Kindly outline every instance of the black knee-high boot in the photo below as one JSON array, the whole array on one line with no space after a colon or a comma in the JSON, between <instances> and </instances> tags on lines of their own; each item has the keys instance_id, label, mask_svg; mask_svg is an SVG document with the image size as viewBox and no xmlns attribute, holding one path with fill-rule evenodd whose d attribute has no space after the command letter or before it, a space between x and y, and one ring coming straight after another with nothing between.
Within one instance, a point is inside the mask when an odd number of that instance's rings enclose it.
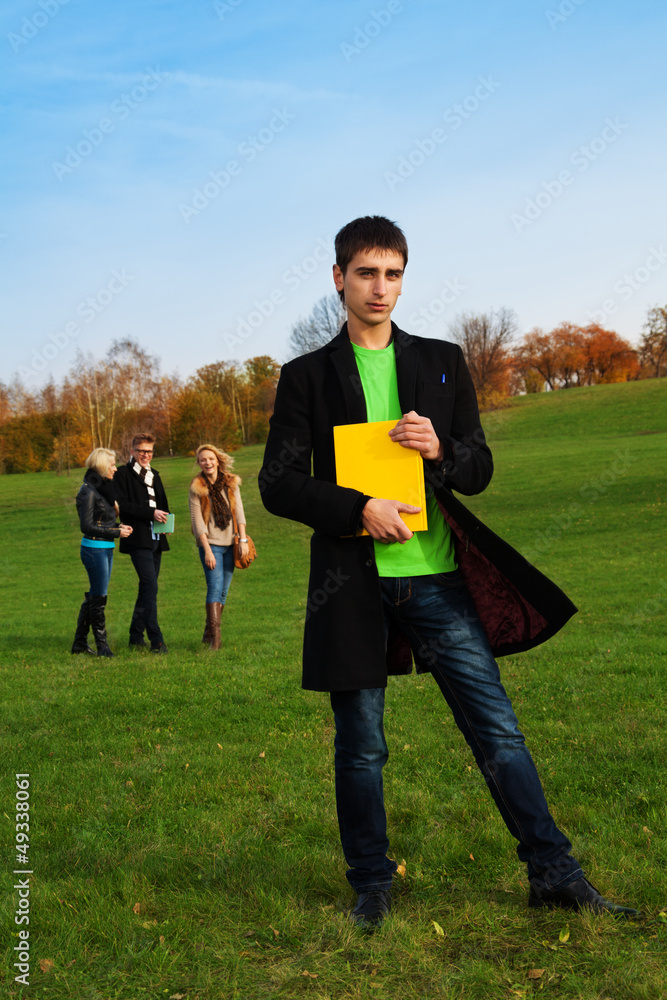
<instances>
[{"instance_id":1,"label":"black knee-high boot","mask_svg":"<svg viewBox=\"0 0 667 1000\"><path fill-rule=\"evenodd\" d=\"M80 608L77 622L76 631L71 651L72 655L82 653L96 655L94 650L89 645L87 639L90 625L89 612L89 592L85 592L85 599Z\"/></svg>"},{"instance_id":2,"label":"black knee-high boot","mask_svg":"<svg viewBox=\"0 0 667 1000\"><path fill-rule=\"evenodd\" d=\"M105 618L105 608L107 600L107 596L94 595L90 597L89 601L90 605L90 621L97 649L97 655L100 656L112 657L114 655L107 643L106 625Z\"/></svg>"}]
</instances>

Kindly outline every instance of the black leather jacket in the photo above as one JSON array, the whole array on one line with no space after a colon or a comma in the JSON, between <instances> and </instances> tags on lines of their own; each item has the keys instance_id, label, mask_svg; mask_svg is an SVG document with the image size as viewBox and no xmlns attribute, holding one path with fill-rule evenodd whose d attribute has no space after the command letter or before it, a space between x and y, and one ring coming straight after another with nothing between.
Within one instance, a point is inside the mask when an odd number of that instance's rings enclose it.
<instances>
[{"instance_id":1,"label":"black leather jacket","mask_svg":"<svg viewBox=\"0 0 667 1000\"><path fill-rule=\"evenodd\" d=\"M116 512L113 504L108 501L98 490L103 483L102 477L90 468L86 473L83 484L76 498L76 504L82 533L87 539L109 541L120 537L120 530L116 525Z\"/></svg>"}]
</instances>

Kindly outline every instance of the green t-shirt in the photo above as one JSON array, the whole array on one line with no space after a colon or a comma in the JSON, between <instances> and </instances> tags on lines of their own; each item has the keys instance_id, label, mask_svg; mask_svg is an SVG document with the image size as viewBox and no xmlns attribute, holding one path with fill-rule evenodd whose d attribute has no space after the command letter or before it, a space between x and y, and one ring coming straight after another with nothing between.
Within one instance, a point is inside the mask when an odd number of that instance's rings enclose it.
<instances>
[{"instance_id":1,"label":"green t-shirt","mask_svg":"<svg viewBox=\"0 0 667 1000\"><path fill-rule=\"evenodd\" d=\"M412 538L403 544L374 542L377 567L380 577L403 577L427 575L446 572L457 569L450 529L439 509L433 492L426 483L428 530L414 533ZM399 400L394 346L393 342L383 350L372 350L352 344L365 397L368 421L398 420L403 416ZM387 499L401 500L400 496Z\"/></svg>"}]
</instances>

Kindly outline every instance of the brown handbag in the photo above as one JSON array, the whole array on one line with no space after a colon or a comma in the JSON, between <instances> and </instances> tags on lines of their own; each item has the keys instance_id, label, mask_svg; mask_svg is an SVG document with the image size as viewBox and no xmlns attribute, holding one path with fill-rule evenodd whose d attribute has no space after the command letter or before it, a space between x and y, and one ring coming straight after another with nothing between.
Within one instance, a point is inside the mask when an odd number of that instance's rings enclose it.
<instances>
[{"instance_id":1,"label":"brown handbag","mask_svg":"<svg viewBox=\"0 0 667 1000\"><path fill-rule=\"evenodd\" d=\"M228 489L227 493L232 516L234 533L233 540L234 564L236 568L243 569L248 568L257 556L256 548L250 536L246 533L247 545L247 553L241 556L238 527L235 508L235 504L232 491Z\"/></svg>"}]
</instances>

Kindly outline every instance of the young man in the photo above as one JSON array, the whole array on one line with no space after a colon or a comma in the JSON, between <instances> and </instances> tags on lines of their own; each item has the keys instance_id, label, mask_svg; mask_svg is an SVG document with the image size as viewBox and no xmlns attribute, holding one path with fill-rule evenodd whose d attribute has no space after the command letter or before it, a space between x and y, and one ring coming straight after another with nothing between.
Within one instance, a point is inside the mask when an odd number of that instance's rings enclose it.
<instances>
[{"instance_id":1,"label":"young man","mask_svg":"<svg viewBox=\"0 0 667 1000\"><path fill-rule=\"evenodd\" d=\"M157 618L157 594L162 552L170 550L166 534L153 532L152 522L166 523L169 510L167 498L158 471L151 468L155 439L151 434L136 434L132 442L132 457L128 463L117 470L113 480L116 484L121 519L133 528L131 535L120 542L120 551L130 555L139 580L138 594L130 626L129 647L145 647L144 630L148 635L153 653L163 654L168 652Z\"/></svg>"},{"instance_id":2,"label":"young man","mask_svg":"<svg viewBox=\"0 0 667 1000\"><path fill-rule=\"evenodd\" d=\"M359 896L351 918L363 928L375 928L389 912L395 862L389 858L381 773L388 754L382 726L387 673L411 672L411 654L419 671L431 671L474 755L504 821L518 843L518 855L528 866L531 905L569 907L638 915L603 898L585 877L549 812L537 773L492 656L528 649L553 635L577 609L561 591L465 509L450 490L471 496L484 490L493 475L492 458L481 427L475 391L460 348L452 343L410 336L391 322L408 258L404 233L386 218L374 216L354 220L337 233L334 283L347 308L348 322L328 345L283 366L259 484L264 504L272 513L304 522L314 528L304 646L303 687L329 691L336 724L335 749L336 798L342 847L349 867L347 878ZM397 444L421 452L427 484L428 530L413 535L399 515L419 510L397 497L373 497L336 485L333 426L368 421L397 420L390 435ZM309 599L317 591L327 594L326 603Z\"/></svg>"}]
</instances>

